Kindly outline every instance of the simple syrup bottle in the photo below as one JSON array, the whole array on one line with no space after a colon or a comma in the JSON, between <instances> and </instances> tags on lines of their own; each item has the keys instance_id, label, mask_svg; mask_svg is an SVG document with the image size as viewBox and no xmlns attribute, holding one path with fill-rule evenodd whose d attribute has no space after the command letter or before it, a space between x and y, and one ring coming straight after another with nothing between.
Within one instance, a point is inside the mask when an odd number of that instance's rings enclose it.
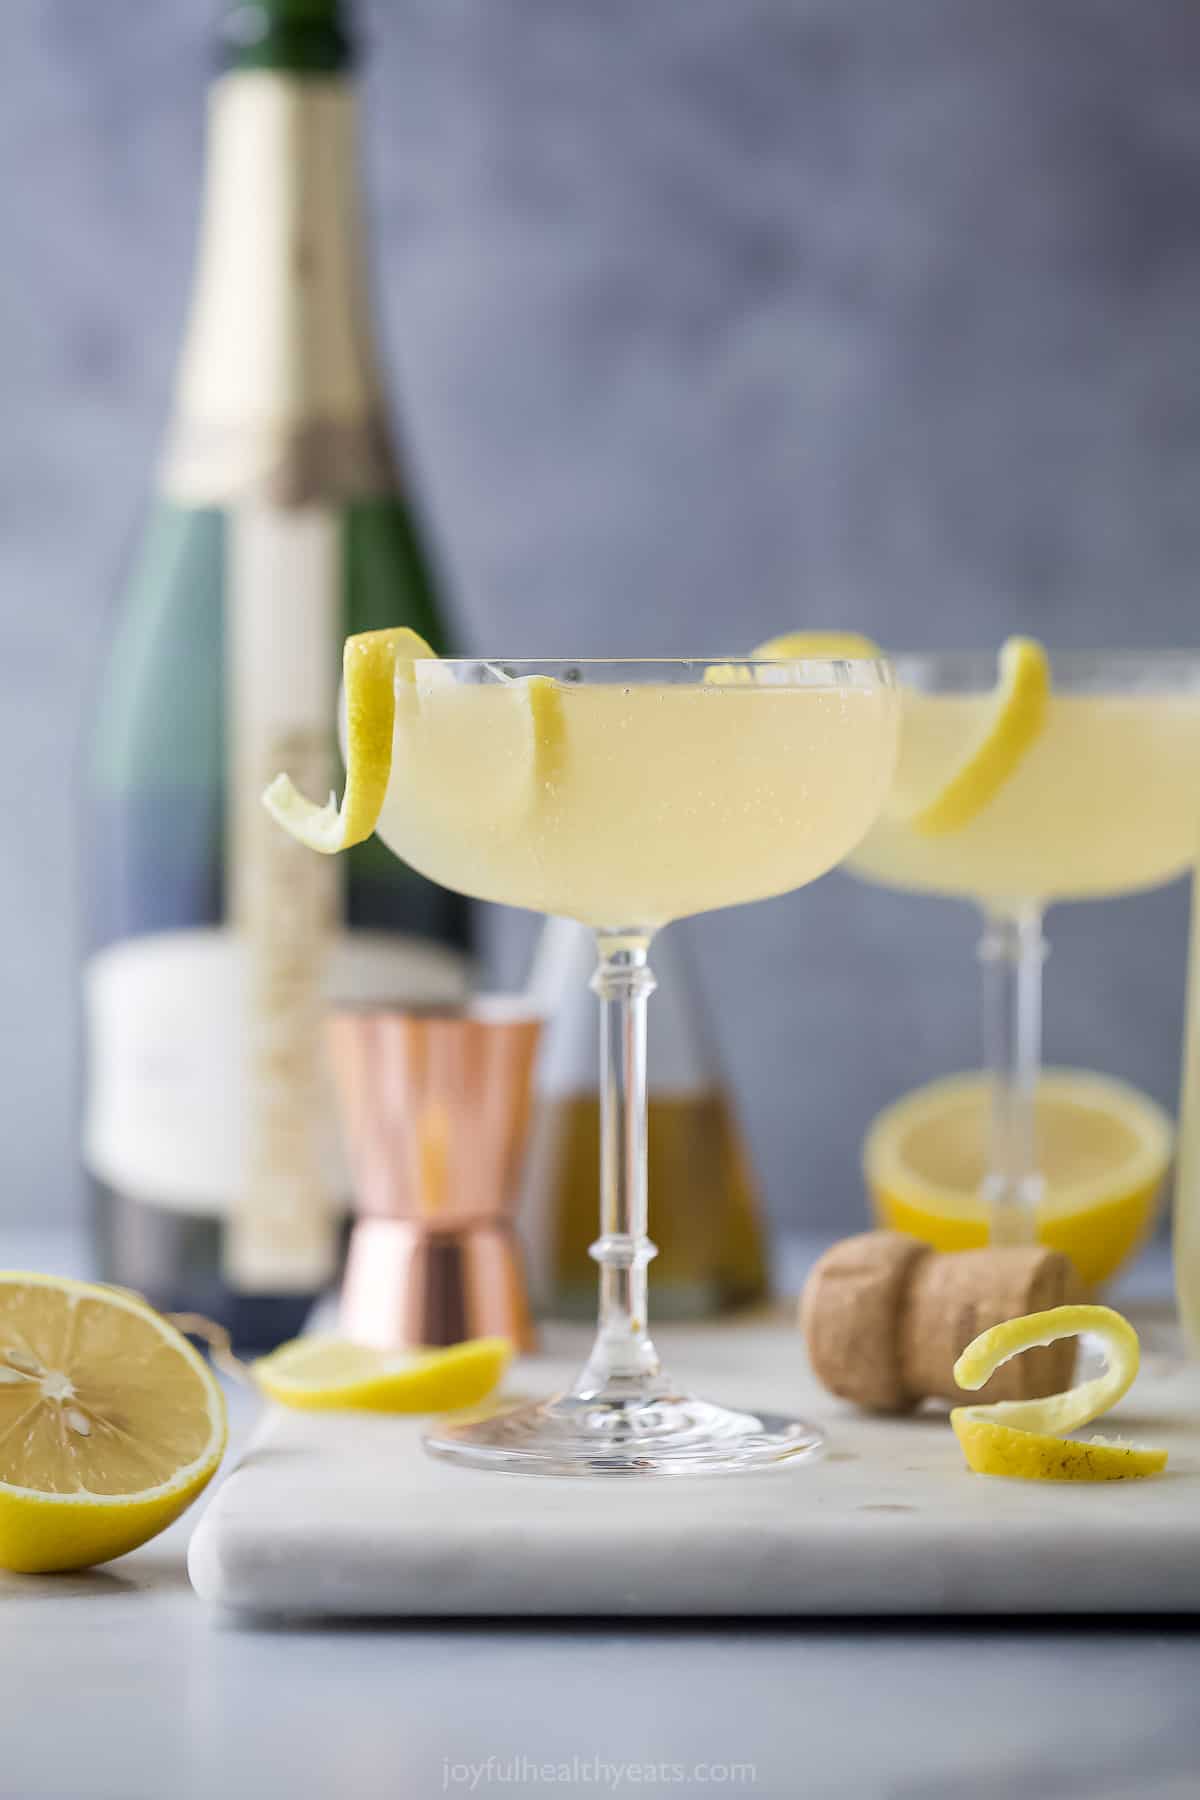
<instances>
[{"instance_id":1,"label":"simple syrup bottle","mask_svg":"<svg viewBox=\"0 0 1200 1800\"><path fill-rule=\"evenodd\" d=\"M652 962L659 980L648 1038L648 1149L651 1237L655 1244L654 1301L656 1313L667 1319L701 1319L762 1300L768 1292L767 1253L754 1174L717 1056L686 947L686 928L677 924L655 937ZM548 1019L537 1069L534 1117L524 1183L522 1222L536 1302L543 1313L589 1318L595 1306L595 1267L588 1250L596 1234L600 1137L598 1022L588 980L595 963L594 934L586 925L553 917L542 928L530 980L530 995Z\"/></svg>"}]
</instances>

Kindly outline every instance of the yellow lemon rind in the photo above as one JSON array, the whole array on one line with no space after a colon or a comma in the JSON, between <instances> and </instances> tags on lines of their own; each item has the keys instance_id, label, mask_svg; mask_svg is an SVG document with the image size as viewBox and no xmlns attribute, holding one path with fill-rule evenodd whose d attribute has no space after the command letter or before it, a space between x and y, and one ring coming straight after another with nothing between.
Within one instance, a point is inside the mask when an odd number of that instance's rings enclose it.
<instances>
[{"instance_id":1,"label":"yellow lemon rind","mask_svg":"<svg viewBox=\"0 0 1200 1800\"><path fill-rule=\"evenodd\" d=\"M1094 1108L1123 1120L1140 1143L1114 1172L1058 1185L1044 1196L1037 1210L1037 1241L1068 1254L1085 1283L1096 1286L1109 1278L1137 1249L1154 1226L1174 1148L1173 1122L1158 1104L1125 1082L1090 1072L1050 1067L1041 1072L1038 1090L1039 1101ZM906 1153L911 1134L975 1099L987 1082L983 1075L975 1072L939 1079L900 1097L876 1116L863 1139L862 1168L874 1212L882 1225L917 1237L946 1252L984 1247L990 1239L987 1206L979 1195L945 1185L913 1167Z\"/></svg>"},{"instance_id":2,"label":"yellow lemon rind","mask_svg":"<svg viewBox=\"0 0 1200 1800\"><path fill-rule=\"evenodd\" d=\"M975 1473L1044 1480L1105 1481L1143 1477L1159 1472L1167 1463L1166 1450L1101 1441L1086 1443L1060 1435L1086 1426L1119 1402L1135 1380L1139 1364L1138 1334L1121 1314L1102 1306L1076 1303L1002 1322L977 1336L958 1357L953 1373L958 1387L977 1391L1005 1362L1027 1350L1088 1332L1101 1339L1106 1361L1101 1374L1059 1394L1033 1399L954 1408L950 1421L969 1465Z\"/></svg>"},{"instance_id":3,"label":"yellow lemon rind","mask_svg":"<svg viewBox=\"0 0 1200 1800\"><path fill-rule=\"evenodd\" d=\"M151 1317L167 1341L196 1370L204 1386L213 1431L205 1451L163 1483L130 1494L56 1493L0 1480L0 1568L19 1573L57 1573L88 1568L138 1548L171 1525L206 1488L221 1463L228 1442L228 1419L224 1396L206 1361L192 1345L141 1297L124 1289L29 1271L5 1270L0 1271L0 1290L11 1284L43 1286L103 1301Z\"/></svg>"},{"instance_id":4,"label":"yellow lemon rind","mask_svg":"<svg viewBox=\"0 0 1200 1800\"><path fill-rule=\"evenodd\" d=\"M816 630L785 633L769 639L752 650L746 662L711 664L704 670L703 681L705 685L752 685L756 679L751 663L767 661L781 662L811 660L845 661L879 658L883 653L872 640L859 633Z\"/></svg>"},{"instance_id":5,"label":"yellow lemon rind","mask_svg":"<svg viewBox=\"0 0 1200 1800\"><path fill-rule=\"evenodd\" d=\"M478 1404L496 1389L513 1354L513 1345L505 1338L482 1338L443 1348L415 1352L403 1368L387 1369L387 1353L380 1353L378 1370L341 1379L315 1380L311 1372L314 1365L313 1349L302 1338L254 1364L253 1371L260 1389L278 1404L302 1411L367 1411L385 1413L425 1413L450 1411ZM310 1373L289 1373L289 1363L296 1367L307 1364ZM335 1353L340 1346L329 1339L325 1346Z\"/></svg>"},{"instance_id":6,"label":"yellow lemon rind","mask_svg":"<svg viewBox=\"0 0 1200 1800\"><path fill-rule=\"evenodd\" d=\"M952 1410L951 1423L969 1468L976 1474L1013 1478L1070 1482L1102 1482L1145 1478L1161 1472L1168 1462L1167 1451L1101 1442L1087 1442L1018 1430L975 1417L978 1409L966 1407Z\"/></svg>"},{"instance_id":7,"label":"yellow lemon rind","mask_svg":"<svg viewBox=\"0 0 1200 1800\"><path fill-rule=\"evenodd\" d=\"M749 656L752 661L768 660L782 661L811 659L824 660L877 660L883 653L871 639L860 633L827 630L785 632L755 647Z\"/></svg>"},{"instance_id":8,"label":"yellow lemon rind","mask_svg":"<svg viewBox=\"0 0 1200 1800\"><path fill-rule=\"evenodd\" d=\"M973 821L1005 786L1042 731L1047 716L1051 686L1049 660L1043 646L1031 637L1010 637L999 652L999 680L980 730L938 792L904 819L910 829L922 836L935 836L957 832Z\"/></svg>"},{"instance_id":9,"label":"yellow lemon rind","mask_svg":"<svg viewBox=\"0 0 1200 1800\"><path fill-rule=\"evenodd\" d=\"M351 635L344 644L343 675L346 709L346 783L340 807L334 796L322 806L300 793L285 772L275 777L263 794L263 804L285 831L312 850L331 855L364 841L374 831L382 811L390 779L397 682L413 682L413 662L434 657L426 641L407 627L399 627Z\"/></svg>"},{"instance_id":10,"label":"yellow lemon rind","mask_svg":"<svg viewBox=\"0 0 1200 1800\"><path fill-rule=\"evenodd\" d=\"M567 739L561 684L544 675L533 675L525 685L532 741L532 766L534 782L544 789L561 778L566 755Z\"/></svg>"}]
</instances>

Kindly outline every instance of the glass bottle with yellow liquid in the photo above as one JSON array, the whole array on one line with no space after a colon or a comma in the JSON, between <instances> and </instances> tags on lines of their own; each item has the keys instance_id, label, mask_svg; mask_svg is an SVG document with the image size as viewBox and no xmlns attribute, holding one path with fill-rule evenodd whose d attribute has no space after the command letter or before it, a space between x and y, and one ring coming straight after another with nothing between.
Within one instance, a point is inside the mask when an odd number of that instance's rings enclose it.
<instances>
[{"instance_id":1,"label":"glass bottle with yellow liquid","mask_svg":"<svg viewBox=\"0 0 1200 1800\"><path fill-rule=\"evenodd\" d=\"M655 1307L665 1318L697 1318L760 1301L768 1292L767 1259L755 1177L718 1061L684 938L678 930L661 938L656 961L660 992L648 1055L648 1176L655 1195ZM600 1068L593 1000L586 987L596 959L591 931L570 919L550 918L539 939L531 977L532 995L549 1020L539 1065L537 1098L522 1210L536 1295L541 1310L561 1316L588 1317L594 1308L595 1270L589 1252L595 1233L600 1152Z\"/></svg>"}]
</instances>

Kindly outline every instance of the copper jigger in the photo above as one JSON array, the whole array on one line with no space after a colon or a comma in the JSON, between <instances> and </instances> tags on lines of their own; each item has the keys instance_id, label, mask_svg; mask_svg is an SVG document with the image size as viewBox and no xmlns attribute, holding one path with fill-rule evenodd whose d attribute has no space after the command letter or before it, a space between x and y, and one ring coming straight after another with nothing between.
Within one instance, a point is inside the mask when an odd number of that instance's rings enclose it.
<instances>
[{"instance_id":1,"label":"copper jigger","mask_svg":"<svg viewBox=\"0 0 1200 1800\"><path fill-rule=\"evenodd\" d=\"M340 1304L340 1327L351 1339L384 1348L455 1343L481 1334L506 1336L522 1349L536 1344L515 1227L516 1185L529 1119L532 1070L542 1021L535 1009L514 996L483 997L458 1008L340 1010L326 1027L346 1149L355 1189L356 1211Z\"/></svg>"}]
</instances>

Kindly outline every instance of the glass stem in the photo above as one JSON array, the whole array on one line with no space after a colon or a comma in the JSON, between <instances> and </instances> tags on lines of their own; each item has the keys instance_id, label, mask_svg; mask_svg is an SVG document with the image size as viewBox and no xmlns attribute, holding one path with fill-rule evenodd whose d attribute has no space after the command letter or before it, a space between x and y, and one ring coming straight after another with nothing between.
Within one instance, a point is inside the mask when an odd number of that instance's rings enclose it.
<instances>
[{"instance_id":1,"label":"glass stem","mask_svg":"<svg viewBox=\"0 0 1200 1800\"><path fill-rule=\"evenodd\" d=\"M649 933L598 933L598 967L589 984L600 1002L600 1235L589 1251L600 1268L598 1332L588 1363L571 1390L574 1397L643 1400L653 1391L660 1364L647 1330L647 1266L657 1250L647 1235L647 1151L646 1028L647 1001L657 985L648 963Z\"/></svg>"},{"instance_id":2,"label":"glass stem","mask_svg":"<svg viewBox=\"0 0 1200 1800\"><path fill-rule=\"evenodd\" d=\"M1047 951L1042 932L1043 907L1031 901L992 905L984 909L984 930L978 949L983 971L985 1063L992 1084L987 1166L982 1193L990 1214L990 1240L993 1244L1024 1245L1036 1243L1036 1213L1043 1185L1037 1166L1035 1100L1041 1061L1042 965Z\"/></svg>"}]
</instances>

